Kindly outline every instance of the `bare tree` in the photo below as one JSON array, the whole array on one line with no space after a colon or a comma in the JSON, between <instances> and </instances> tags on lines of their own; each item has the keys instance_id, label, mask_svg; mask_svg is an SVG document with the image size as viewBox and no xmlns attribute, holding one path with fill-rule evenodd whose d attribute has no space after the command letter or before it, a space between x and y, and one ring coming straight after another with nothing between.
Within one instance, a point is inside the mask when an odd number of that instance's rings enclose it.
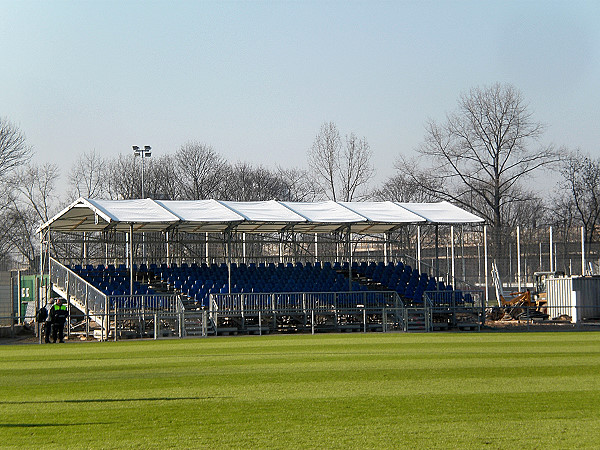
<instances>
[{"instance_id":1,"label":"bare tree","mask_svg":"<svg viewBox=\"0 0 600 450\"><path fill-rule=\"evenodd\" d=\"M562 179L558 184L562 190L558 202L564 215L569 219L580 223L584 228L586 243L592 243L597 239L598 227L600 223L600 159L593 159L589 156L577 151L569 154L561 163L559 169Z\"/></svg>"},{"instance_id":2,"label":"bare tree","mask_svg":"<svg viewBox=\"0 0 600 450\"><path fill-rule=\"evenodd\" d=\"M476 88L460 97L457 111L447 116L446 121L441 124L431 121L427 124L425 141L418 151L432 165L429 169L430 177L437 182L433 191L439 198L446 199L472 210L484 218L492 226L493 240L496 249L500 248L501 229L507 222L506 209L513 203L526 201L528 191L523 188L523 182L529 179L533 172L558 160L557 153L550 147L531 149L542 134L543 126L534 120L519 91L511 85L496 84L489 87ZM410 168L405 167L405 173L410 174Z\"/></svg>"},{"instance_id":3,"label":"bare tree","mask_svg":"<svg viewBox=\"0 0 600 450\"><path fill-rule=\"evenodd\" d=\"M359 191L370 181L374 173L374 169L371 163L372 152L366 138L359 139L353 132L346 139L346 143L343 154L343 158L340 162L340 175L342 186L342 195L344 201L351 201L355 199L358 194L365 195Z\"/></svg>"},{"instance_id":4,"label":"bare tree","mask_svg":"<svg viewBox=\"0 0 600 450\"><path fill-rule=\"evenodd\" d=\"M34 267L38 243L35 231L40 224L49 220L57 208L57 196L55 191L56 183L59 178L59 170L56 164L47 163L43 165L30 164L18 170L12 179L13 193L7 219L4 224L7 228L6 235L13 249L29 262L30 267Z\"/></svg>"},{"instance_id":5,"label":"bare tree","mask_svg":"<svg viewBox=\"0 0 600 450\"><path fill-rule=\"evenodd\" d=\"M227 161L217 153L213 148L208 145L194 141L182 145L175 155L175 159L178 172L178 179L181 186L181 194L184 199L207 199L213 197L219 190L224 180L224 175L227 168Z\"/></svg>"},{"instance_id":6,"label":"bare tree","mask_svg":"<svg viewBox=\"0 0 600 450\"><path fill-rule=\"evenodd\" d=\"M32 155L31 149L26 143L24 134L14 125L5 118L0 118L0 181L5 180L11 171L26 162Z\"/></svg>"},{"instance_id":7,"label":"bare tree","mask_svg":"<svg viewBox=\"0 0 600 450\"><path fill-rule=\"evenodd\" d=\"M254 167L250 163L240 162L232 166L225 177L226 181L224 188L221 192L221 197L236 201L259 201L285 198L286 192L288 192L286 184L282 180L276 173L262 166Z\"/></svg>"},{"instance_id":8,"label":"bare tree","mask_svg":"<svg viewBox=\"0 0 600 450\"><path fill-rule=\"evenodd\" d=\"M419 170L418 163L414 160L407 160L400 158L395 165L397 172L382 183L380 188L376 189L372 194L373 199L379 201L414 202L432 202L440 200L435 191L440 191L439 180L430 177L427 171ZM410 173L404 168L410 167Z\"/></svg>"},{"instance_id":9,"label":"bare tree","mask_svg":"<svg viewBox=\"0 0 600 450\"><path fill-rule=\"evenodd\" d=\"M94 150L81 154L72 166L68 176L71 192L71 197L76 198L82 197L89 198L100 198L105 195L108 187L108 178L107 161L99 154Z\"/></svg>"},{"instance_id":10,"label":"bare tree","mask_svg":"<svg viewBox=\"0 0 600 450\"><path fill-rule=\"evenodd\" d=\"M285 187L285 194L279 199L286 201L296 201L300 202L305 201L314 201L318 196L320 189L316 184L313 177L311 177L307 171L302 169L285 169L281 167L278 167L276 175L278 176Z\"/></svg>"},{"instance_id":11,"label":"bare tree","mask_svg":"<svg viewBox=\"0 0 600 450\"><path fill-rule=\"evenodd\" d=\"M339 169L339 161L342 148L341 137L334 122L323 123L308 153L308 164L316 179L318 184L322 186L324 192L327 197L335 201L338 196L337 178Z\"/></svg>"},{"instance_id":12,"label":"bare tree","mask_svg":"<svg viewBox=\"0 0 600 450\"><path fill-rule=\"evenodd\" d=\"M133 156L125 156L121 154L118 157L108 162L107 166L108 172L108 180L109 180L107 192L110 199L133 199L141 197L141 191L140 176L137 168Z\"/></svg>"},{"instance_id":13,"label":"bare tree","mask_svg":"<svg viewBox=\"0 0 600 450\"><path fill-rule=\"evenodd\" d=\"M8 254L14 249L12 242L12 237L14 233L13 222L13 208L17 194L14 190L14 172L29 160L32 154L32 150L26 143L25 135L13 124L5 118L0 118L0 260L9 260Z\"/></svg>"},{"instance_id":14,"label":"bare tree","mask_svg":"<svg viewBox=\"0 0 600 450\"><path fill-rule=\"evenodd\" d=\"M371 163L372 152L366 138L359 139L354 133L347 135L343 144L336 126L333 122L326 122L322 126L314 141L312 146L308 153L308 163L318 185L325 197L334 200L351 201L365 194L364 190L374 173L374 169Z\"/></svg>"},{"instance_id":15,"label":"bare tree","mask_svg":"<svg viewBox=\"0 0 600 450\"><path fill-rule=\"evenodd\" d=\"M181 198L181 184L179 181L180 173L177 167L177 163L175 159L172 155L165 155L151 160L147 167L147 174L145 179L148 180L145 187L145 195L154 199L176 200Z\"/></svg>"}]
</instances>

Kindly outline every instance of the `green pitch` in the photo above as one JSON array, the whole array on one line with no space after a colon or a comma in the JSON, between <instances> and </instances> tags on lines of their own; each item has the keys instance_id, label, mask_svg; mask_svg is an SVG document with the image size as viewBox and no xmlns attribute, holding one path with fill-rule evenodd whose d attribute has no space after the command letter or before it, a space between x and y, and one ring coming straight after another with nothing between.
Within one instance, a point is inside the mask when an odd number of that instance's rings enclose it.
<instances>
[{"instance_id":1,"label":"green pitch","mask_svg":"<svg viewBox=\"0 0 600 450\"><path fill-rule=\"evenodd\" d=\"M205 339L0 346L0 447L113 448L424 448L596 448L600 447L600 333L555 333L403 334L343 334L215 338Z\"/></svg>"}]
</instances>

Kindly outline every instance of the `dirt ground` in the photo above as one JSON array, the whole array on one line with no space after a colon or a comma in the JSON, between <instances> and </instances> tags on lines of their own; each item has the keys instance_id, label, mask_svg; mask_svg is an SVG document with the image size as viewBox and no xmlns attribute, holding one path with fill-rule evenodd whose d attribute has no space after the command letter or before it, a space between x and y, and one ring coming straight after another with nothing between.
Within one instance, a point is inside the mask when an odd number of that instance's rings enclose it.
<instances>
[{"instance_id":1,"label":"dirt ground","mask_svg":"<svg viewBox=\"0 0 600 450\"><path fill-rule=\"evenodd\" d=\"M519 331L600 331L600 323L595 322L575 324L565 321L530 321L529 324L525 321L515 321L486 321L485 325L481 330L498 331L506 331L510 332Z\"/></svg>"},{"instance_id":2,"label":"dirt ground","mask_svg":"<svg viewBox=\"0 0 600 450\"><path fill-rule=\"evenodd\" d=\"M18 344L37 343L39 339L35 336L35 332L33 327L26 326L20 325L16 325L12 331L10 327L4 326L0 328L0 345L14 344Z\"/></svg>"},{"instance_id":3,"label":"dirt ground","mask_svg":"<svg viewBox=\"0 0 600 450\"><path fill-rule=\"evenodd\" d=\"M600 331L600 322L593 322L582 324L575 324L564 321L532 321L528 324L524 321L488 321L481 328L480 332L543 332L580 331ZM11 337L11 332L10 327L0 327L0 345L37 344L40 340L35 335L33 327L20 325L14 327L14 336ZM70 339L70 342L81 342L80 338ZM437 333L443 333L449 331L434 331ZM457 330L448 330L451 332Z\"/></svg>"}]
</instances>

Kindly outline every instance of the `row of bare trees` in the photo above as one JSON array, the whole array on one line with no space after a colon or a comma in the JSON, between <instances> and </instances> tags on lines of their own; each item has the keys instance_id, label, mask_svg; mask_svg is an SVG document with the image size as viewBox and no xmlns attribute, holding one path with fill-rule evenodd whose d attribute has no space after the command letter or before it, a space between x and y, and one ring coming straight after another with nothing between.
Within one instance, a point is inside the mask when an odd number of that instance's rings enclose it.
<instances>
[{"instance_id":1,"label":"row of bare trees","mask_svg":"<svg viewBox=\"0 0 600 450\"><path fill-rule=\"evenodd\" d=\"M430 121L426 124L424 140L413 158L402 154L395 163L396 173L377 187L370 184L375 172L372 162L372 151L366 138L359 138L353 131L343 136L333 122L324 122L307 151L307 169L258 166L248 162L229 162L208 144L188 141L173 153L146 160L144 190L146 197L175 200L218 198L239 201L265 200L310 201L329 199L340 201L365 200L387 200L409 202L450 201L486 219L491 231L492 255L499 258L506 247L504 242L507 231L518 225L535 228L544 224L559 224L564 227L584 227L587 244L597 242L600 215L600 161L584 153L540 144L544 126L535 120L521 93L512 85L497 84L470 90L459 97L457 108L442 121ZM68 202L79 197L128 199L141 197L140 163L132 154L107 157L95 151L86 152L76 160L68 173L68 193L55 192L60 172L55 164L36 165L30 161L33 153L20 129L6 119L0 119L0 255L17 254L26 261L34 262L37 245L34 229ZM555 171L556 192L550 193L548 185L539 190L533 177L542 170Z\"/></svg>"},{"instance_id":2,"label":"row of bare trees","mask_svg":"<svg viewBox=\"0 0 600 450\"><path fill-rule=\"evenodd\" d=\"M229 163L210 146L197 142L187 142L173 154L145 160L144 191L146 197L157 199L188 200L197 200L213 198L224 198L235 201L253 201L275 199L294 201L310 201L317 197L317 189L305 170L277 168L273 169L244 162ZM132 156L120 155L114 158L106 158L93 151L81 155L69 172L70 200L82 197L116 199L129 199L140 198L142 191L139 162Z\"/></svg>"}]
</instances>

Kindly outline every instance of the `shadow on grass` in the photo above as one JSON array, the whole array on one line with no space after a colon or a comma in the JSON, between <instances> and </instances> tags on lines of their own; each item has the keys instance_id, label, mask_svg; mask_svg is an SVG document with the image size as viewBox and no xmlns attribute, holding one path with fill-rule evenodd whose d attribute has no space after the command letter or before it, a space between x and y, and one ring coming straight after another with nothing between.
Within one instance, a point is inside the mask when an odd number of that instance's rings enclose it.
<instances>
[{"instance_id":1,"label":"shadow on grass","mask_svg":"<svg viewBox=\"0 0 600 450\"><path fill-rule=\"evenodd\" d=\"M219 399L230 398L233 397L219 396L206 396L204 397L159 397L137 398L107 399L72 399L50 400L44 400L6 401L0 401L0 405L12 405L35 404L45 404L84 403L104 403L127 402L143 402L166 401L197 400L207 400L219 398Z\"/></svg>"},{"instance_id":2,"label":"shadow on grass","mask_svg":"<svg viewBox=\"0 0 600 450\"><path fill-rule=\"evenodd\" d=\"M110 425L110 422L94 422L92 423L87 422L83 423L42 423L36 424L16 423L14 424L0 423L0 428L27 428L50 427L68 427L77 426L100 425Z\"/></svg>"}]
</instances>

